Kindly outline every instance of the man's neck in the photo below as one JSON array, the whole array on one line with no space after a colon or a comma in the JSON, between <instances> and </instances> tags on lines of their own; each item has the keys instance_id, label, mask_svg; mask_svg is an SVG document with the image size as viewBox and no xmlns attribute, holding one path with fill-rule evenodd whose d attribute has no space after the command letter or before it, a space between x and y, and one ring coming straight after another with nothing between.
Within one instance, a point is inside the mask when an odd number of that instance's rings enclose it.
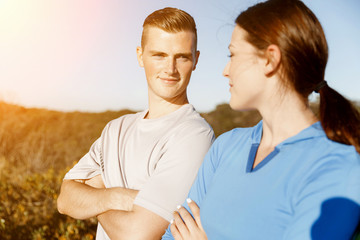
<instances>
[{"instance_id":1,"label":"man's neck","mask_svg":"<svg viewBox=\"0 0 360 240\"><path fill-rule=\"evenodd\" d=\"M166 115L171 113L177 110L184 105L189 103L187 97L185 96L180 99L173 100L157 99L150 99L149 97L149 110L145 117L147 119L152 119L159 118Z\"/></svg>"}]
</instances>

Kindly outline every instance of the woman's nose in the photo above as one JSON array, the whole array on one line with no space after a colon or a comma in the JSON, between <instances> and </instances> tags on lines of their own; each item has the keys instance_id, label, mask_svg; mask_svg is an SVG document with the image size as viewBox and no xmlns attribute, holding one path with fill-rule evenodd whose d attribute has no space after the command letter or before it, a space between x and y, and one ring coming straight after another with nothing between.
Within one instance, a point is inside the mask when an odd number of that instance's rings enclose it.
<instances>
[{"instance_id":1,"label":"woman's nose","mask_svg":"<svg viewBox=\"0 0 360 240\"><path fill-rule=\"evenodd\" d=\"M223 71L223 76L225 77L229 77L229 73L230 61L229 61L226 65Z\"/></svg>"}]
</instances>

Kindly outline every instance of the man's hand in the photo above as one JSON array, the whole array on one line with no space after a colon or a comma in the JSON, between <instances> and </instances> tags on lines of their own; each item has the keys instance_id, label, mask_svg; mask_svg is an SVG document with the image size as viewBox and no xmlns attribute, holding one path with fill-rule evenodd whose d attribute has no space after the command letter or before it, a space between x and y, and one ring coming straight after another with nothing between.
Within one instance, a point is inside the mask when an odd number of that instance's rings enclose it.
<instances>
[{"instance_id":1,"label":"man's hand","mask_svg":"<svg viewBox=\"0 0 360 240\"><path fill-rule=\"evenodd\" d=\"M111 188L105 188L101 176L99 175L95 177L87 180L64 180L62 185L60 194L58 200L58 208L59 212L70 216L77 219L85 219L96 216L107 234L112 239L150 239L160 239L169 223L167 220L148 210L139 206L133 204L134 200L137 195L138 191L119 187Z\"/></svg>"},{"instance_id":2,"label":"man's hand","mask_svg":"<svg viewBox=\"0 0 360 240\"><path fill-rule=\"evenodd\" d=\"M87 184L89 186L96 188L105 188L105 186L101 176L102 175L98 175L90 179L84 180L74 180L77 181L81 181L83 183Z\"/></svg>"},{"instance_id":3,"label":"man's hand","mask_svg":"<svg viewBox=\"0 0 360 240\"><path fill-rule=\"evenodd\" d=\"M108 200L108 207L112 210L114 210L131 211L133 207L133 202L138 192L137 190L128 189L124 188L116 187L118 188L108 188L108 191L112 191L112 193ZM85 184L95 188L106 188L103 182L101 175L99 175L84 181Z\"/></svg>"},{"instance_id":4,"label":"man's hand","mask_svg":"<svg viewBox=\"0 0 360 240\"><path fill-rule=\"evenodd\" d=\"M191 215L186 209L180 206L178 207L178 211L174 213L174 219L171 224L170 229L173 236L175 240L207 240L206 234L202 226L200 218L200 210L197 204L191 200L187 199L188 206L193 214L194 218Z\"/></svg>"},{"instance_id":5,"label":"man's hand","mask_svg":"<svg viewBox=\"0 0 360 240\"><path fill-rule=\"evenodd\" d=\"M60 194L57 203L59 212L77 219L85 219L93 217L110 210L119 210L128 211L133 208L133 202L138 192L137 190L128 189L119 187L115 188L104 188L104 185L100 175L99 175L91 179L85 180L85 182L77 180L64 180L62 184Z\"/></svg>"}]
</instances>

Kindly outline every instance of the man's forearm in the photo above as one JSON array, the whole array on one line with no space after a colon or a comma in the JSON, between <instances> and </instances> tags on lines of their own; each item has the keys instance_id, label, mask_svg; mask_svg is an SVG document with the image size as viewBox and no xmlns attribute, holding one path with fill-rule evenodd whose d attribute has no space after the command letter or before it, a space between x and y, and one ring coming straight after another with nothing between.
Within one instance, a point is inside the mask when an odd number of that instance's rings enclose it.
<instances>
[{"instance_id":1,"label":"man's forearm","mask_svg":"<svg viewBox=\"0 0 360 240\"><path fill-rule=\"evenodd\" d=\"M127 211L132 209L133 203L138 191L124 188L95 188L86 184L74 181L75 180L65 180L62 185L60 194L58 200L58 209L60 213L65 214L77 219L85 219L96 216L107 211L114 209Z\"/></svg>"},{"instance_id":2,"label":"man's forearm","mask_svg":"<svg viewBox=\"0 0 360 240\"><path fill-rule=\"evenodd\" d=\"M143 240L141 239L153 240L151 239L158 240L164 234L169 222L161 217L150 211L144 208L134 205L133 210L127 211L111 210L101 214L97 217L100 223L110 238L114 240L121 239Z\"/></svg>"}]
</instances>

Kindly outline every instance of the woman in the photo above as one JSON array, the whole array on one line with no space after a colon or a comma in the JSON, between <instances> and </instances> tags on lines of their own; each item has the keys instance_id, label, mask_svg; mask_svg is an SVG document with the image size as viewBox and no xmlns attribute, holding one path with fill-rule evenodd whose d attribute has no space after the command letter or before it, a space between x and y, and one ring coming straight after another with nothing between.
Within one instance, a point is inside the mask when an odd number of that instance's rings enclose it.
<instances>
[{"instance_id":1,"label":"woman","mask_svg":"<svg viewBox=\"0 0 360 240\"><path fill-rule=\"evenodd\" d=\"M217 139L209 151L190 191L188 201L174 213L174 219L162 239L348 239L353 236L360 217L360 121L359 114L351 104L326 83L324 76L328 55L327 43L321 26L314 14L300 0L269 0L249 8L238 16L229 47L230 53L230 60L223 73L229 80L231 96L230 105L234 110L257 109L264 119L252 128L238 128L224 134ZM320 112L319 121L309 107L308 96L314 91L320 94Z\"/></svg>"}]
</instances>

